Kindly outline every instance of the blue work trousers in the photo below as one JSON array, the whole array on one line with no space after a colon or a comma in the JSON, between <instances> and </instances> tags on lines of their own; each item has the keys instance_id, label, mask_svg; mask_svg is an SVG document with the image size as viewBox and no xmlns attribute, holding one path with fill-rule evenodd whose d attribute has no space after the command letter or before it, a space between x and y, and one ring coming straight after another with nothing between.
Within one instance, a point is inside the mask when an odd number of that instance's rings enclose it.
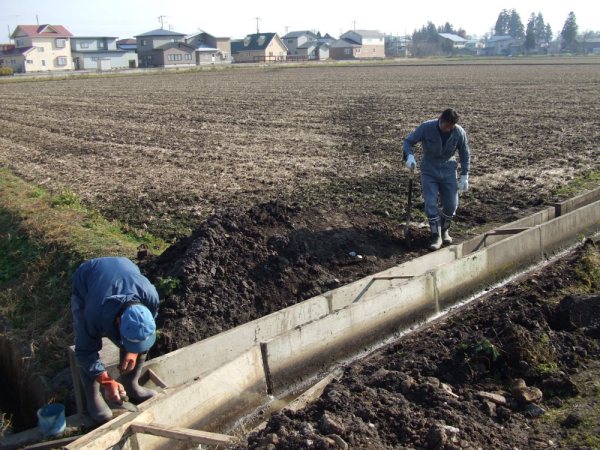
<instances>
[{"instance_id":1,"label":"blue work trousers","mask_svg":"<svg viewBox=\"0 0 600 450\"><path fill-rule=\"evenodd\" d=\"M449 223L456 211L458 203L457 162L454 160L442 161L438 161L423 159L421 163L421 178L425 207L425 212L431 225L440 225L440 216ZM441 205L441 211L438 205L438 198Z\"/></svg>"}]
</instances>

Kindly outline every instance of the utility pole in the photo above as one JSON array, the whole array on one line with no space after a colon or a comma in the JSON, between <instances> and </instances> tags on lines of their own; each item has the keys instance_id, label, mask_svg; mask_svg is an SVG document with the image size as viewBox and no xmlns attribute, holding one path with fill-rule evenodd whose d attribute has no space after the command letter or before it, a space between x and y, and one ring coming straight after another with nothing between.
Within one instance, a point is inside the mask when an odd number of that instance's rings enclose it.
<instances>
[{"instance_id":1,"label":"utility pole","mask_svg":"<svg viewBox=\"0 0 600 450\"><path fill-rule=\"evenodd\" d=\"M259 17L254 18L256 19L256 34L257 34L261 33L259 31L259 21L262 19Z\"/></svg>"},{"instance_id":2,"label":"utility pole","mask_svg":"<svg viewBox=\"0 0 600 450\"><path fill-rule=\"evenodd\" d=\"M36 14L36 22L39 27L39 21L38 14Z\"/></svg>"},{"instance_id":3,"label":"utility pole","mask_svg":"<svg viewBox=\"0 0 600 450\"><path fill-rule=\"evenodd\" d=\"M356 22L354 19L353 24L353 30L356 31Z\"/></svg>"},{"instance_id":4,"label":"utility pole","mask_svg":"<svg viewBox=\"0 0 600 450\"><path fill-rule=\"evenodd\" d=\"M164 19L167 17L164 15L160 15L159 17L158 15L158 20L161 24L161 29L164 29Z\"/></svg>"}]
</instances>

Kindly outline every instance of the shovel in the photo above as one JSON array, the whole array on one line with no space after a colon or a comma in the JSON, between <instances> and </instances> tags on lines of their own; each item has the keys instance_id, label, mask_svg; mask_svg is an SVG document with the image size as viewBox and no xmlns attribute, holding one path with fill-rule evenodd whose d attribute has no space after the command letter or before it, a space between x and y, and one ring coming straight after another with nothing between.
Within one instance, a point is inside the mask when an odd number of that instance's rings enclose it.
<instances>
[{"instance_id":1,"label":"shovel","mask_svg":"<svg viewBox=\"0 0 600 450\"><path fill-rule=\"evenodd\" d=\"M414 172L414 168L411 168L410 171L408 189L408 196L406 212L406 217L404 231L404 237L406 241L408 247L410 248L411 242L411 235L410 228L411 218L412 202L413 188Z\"/></svg>"}]
</instances>

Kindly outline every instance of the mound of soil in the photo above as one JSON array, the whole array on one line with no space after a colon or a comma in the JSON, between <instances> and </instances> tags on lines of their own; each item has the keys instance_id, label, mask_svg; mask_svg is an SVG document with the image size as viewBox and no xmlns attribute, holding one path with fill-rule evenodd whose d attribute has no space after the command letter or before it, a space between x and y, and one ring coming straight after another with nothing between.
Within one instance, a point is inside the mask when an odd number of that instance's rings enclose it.
<instances>
[{"instance_id":1,"label":"mound of soil","mask_svg":"<svg viewBox=\"0 0 600 450\"><path fill-rule=\"evenodd\" d=\"M279 202L269 202L244 211L231 209L212 216L196 229L191 236L180 240L159 256L141 262L142 269L161 291L161 303L157 323L161 332L153 351L154 356L168 352L281 309L373 273L380 271L423 253L429 236L428 229L412 229L413 243L407 248L402 228L384 220L375 221L368 215L325 212L319 209L285 205Z\"/></svg>"},{"instance_id":2,"label":"mound of soil","mask_svg":"<svg viewBox=\"0 0 600 450\"><path fill-rule=\"evenodd\" d=\"M571 428L598 417L598 390L586 410L585 401L578 397L576 414L570 414L561 422L549 420L550 414L580 392L582 385L578 380L583 372L588 373L588 379L597 379L600 367L597 363L600 352L598 319L586 320L586 310L598 315L599 294L575 297L559 293L587 283L591 291L600 289L598 277L581 272L582 262L591 256L597 258L599 251L594 243L581 247L568 257L493 292L450 316L428 326L367 357L346 367L342 376L328 386L318 400L304 409L294 412L285 410L272 416L264 430L250 435L246 448L259 449L396 448L451 449L593 448L566 444ZM589 433L597 437L600 427L596 422Z\"/></svg>"}]
</instances>

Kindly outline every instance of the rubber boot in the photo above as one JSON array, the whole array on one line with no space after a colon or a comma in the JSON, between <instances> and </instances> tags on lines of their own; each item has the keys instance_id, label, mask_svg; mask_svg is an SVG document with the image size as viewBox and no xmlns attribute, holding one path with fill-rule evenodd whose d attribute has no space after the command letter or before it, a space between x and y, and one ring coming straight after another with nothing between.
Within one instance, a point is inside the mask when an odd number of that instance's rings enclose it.
<instances>
[{"instance_id":1,"label":"rubber boot","mask_svg":"<svg viewBox=\"0 0 600 450\"><path fill-rule=\"evenodd\" d=\"M138 356L134 369L127 373L121 374L120 381L123 385L127 394L131 402L138 404L154 396L157 392L139 385L139 378L141 374L143 365L147 357L147 353L143 353ZM120 361L122 361L126 352L122 349L120 349Z\"/></svg>"},{"instance_id":2,"label":"rubber boot","mask_svg":"<svg viewBox=\"0 0 600 450\"><path fill-rule=\"evenodd\" d=\"M429 250L434 251L440 249L442 245L442 239L440 233L440 228L438 224L431 224L431 240L429 246Z\"/></svg>"},{"instance_id":3,"label":"rubber boot","mask_svg":"<svg viewBox=\"0 0 600 450\"><path fill-rule=\"evenodd\" d=\"M442 231L441 236L443 244L444 245L448 245L452 244L453 239L452 238L449 234L448 230L449 230L451 223L451 218L448 217L444 215L442 215L441 226Z\"/></svg>"},{"instance_id":4,"label":"rubber boot","mask_svg":"<svg viewBox=\"0 0 600 450\"><path fill-rule=\"evenodd\" d=\"M87 374L80 371L80 379L82 384L86 402L87 411L92 420L98 424L102 424L107 422L112 419L113 415L112 411L102 397L100 383L94 379L89 377Z\"/></svg>"}]
</instances>

